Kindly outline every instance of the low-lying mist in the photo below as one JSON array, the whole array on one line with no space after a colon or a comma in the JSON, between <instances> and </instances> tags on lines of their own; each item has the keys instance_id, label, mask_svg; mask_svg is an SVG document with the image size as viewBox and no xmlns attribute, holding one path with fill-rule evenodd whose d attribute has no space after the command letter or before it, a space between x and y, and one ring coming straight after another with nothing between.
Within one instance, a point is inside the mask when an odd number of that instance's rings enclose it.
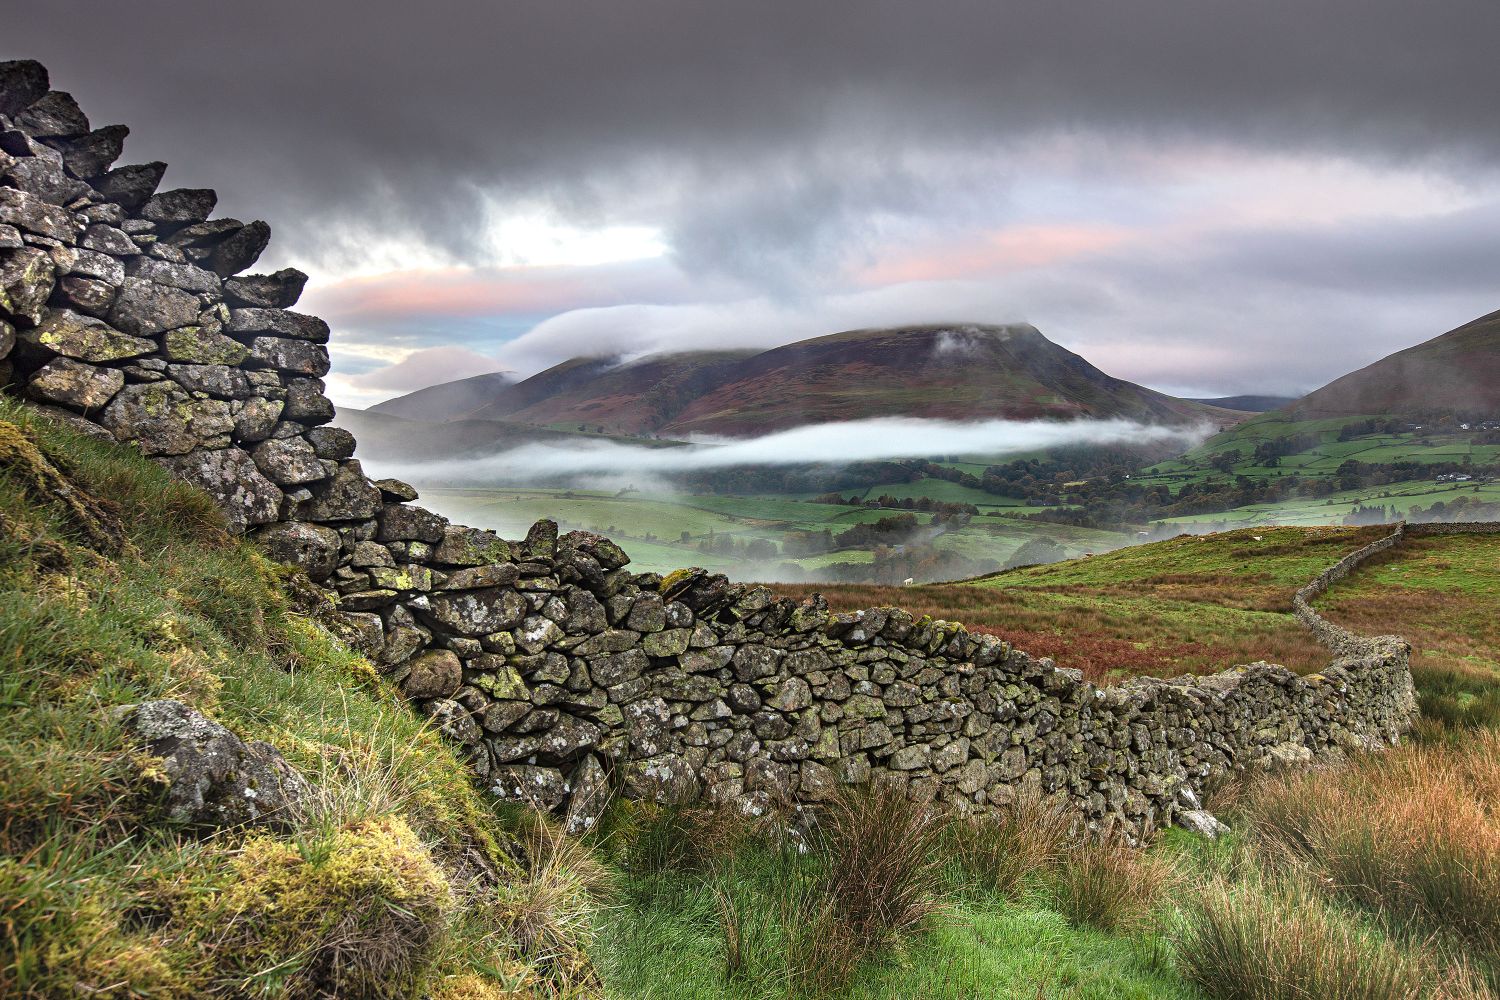
<instances>
[{"instance_id":1,"label":"low-lying mist","mask_svg":"<svg viewBox=\"0 0 1500 1000\"><path fill-rule=\"evenodd\" d=\"M433 486L520 485L538 483L600 489L630 485L644 489L679 476L712 469L805 465L832 465L885 460L967 456L1002 457L1051 448L1176 443L1186 449L1205 439L1214 430L1208 426L1170 427L1120 419L1059 421L992 420L965 422L912 418L874 418L864 420L810 425L745 439L697 439L678 447L654 447L591 439L530 442L483 455L429 460L413 455L409 459L378 462L378 473Z\"/></svg>"}]
</instances>

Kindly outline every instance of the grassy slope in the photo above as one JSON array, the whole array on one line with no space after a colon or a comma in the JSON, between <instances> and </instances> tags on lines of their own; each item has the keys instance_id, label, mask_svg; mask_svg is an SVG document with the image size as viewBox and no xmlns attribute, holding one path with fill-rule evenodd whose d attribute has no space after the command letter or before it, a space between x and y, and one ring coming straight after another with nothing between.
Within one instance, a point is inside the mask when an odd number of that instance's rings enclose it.
<instances>
[{"instance_id":1,"label":"grassy slope","mask_svg":"<svg viewBox=\"0 0 1500 1000\"><path fill-rule=\"evenodd\" d=\"M30 432L83 497L100 497L102 523L125 525L126 546L90 546L84 522L36 490L23 463L25 411L0 405L0 722L0 996L299 996L317 988L313 969L342 934L357 954L346 970L383 955L392 962L371 981L392 995L510 997L505 986L588 975L574 945L543 966L538 945L518 931L517 917L527 913L544 927L587 900L538 840L529 854L476 788L445 743L382 685L368 663L338 646L282 593L282 574L224 531L210 500L129 451L33 423ZM150 762L132 749L115 707L162 696L187 701L247 738L268 740L321 789L286 834L235 831L197 838L162 823ZM555 907L535 905L543 881L555 894ZM334 928L346 916L374 937Z\"/></svg>"}]
</instances>

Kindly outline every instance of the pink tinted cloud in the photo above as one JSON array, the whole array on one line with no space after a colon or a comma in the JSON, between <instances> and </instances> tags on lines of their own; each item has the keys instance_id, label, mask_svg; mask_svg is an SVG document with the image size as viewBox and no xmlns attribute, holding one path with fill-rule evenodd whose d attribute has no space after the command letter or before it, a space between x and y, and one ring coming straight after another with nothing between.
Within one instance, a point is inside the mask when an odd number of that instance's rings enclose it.
<instances>
[{"instance_id":1,"label":"pink tinted cloud","mask_svg":"<svg viewBox=\"0 0 1500 1000\"><path fill-rule=\"evenodd\" d=\"M1134 234L1121 227L1058 224L1015 227L981 235L966 242L961 241L912 253L894 253L858 273L855 278L862 286L873 287L921 281L960 280L1060 264L1103 252L1130 240Z\"/></svg>"},{"instance_id":2,"label":"pink tinted cloud","mask_svg":"<svg viewBox=\"0 0 1500 1000\"><path fill-rule=\"evenodd\" d=\"M354 326L387 325L408 317L427 319L445 316L468 318L481 316L553 314L576 308L616 304L678 293L675 272L665 272L659 262L632 262L623 264L576 267L456 268L412 270L349 278L310 286L305 302L308 308L338 325Z\"/></svg>"},{"instance_id":3,"label":"pink tinted cloud","mask_svg":"<svg viewBox=\"0 0 1500 1000\"><path fill-rule=\"evenodd\" d=\"M410 391L438 383L507 370L500 360L457 346L444 346L417 350L398 362L370 372L345 377L345 381L357 390L388 390L400 392Z\"/></svg>"}]
</instances>

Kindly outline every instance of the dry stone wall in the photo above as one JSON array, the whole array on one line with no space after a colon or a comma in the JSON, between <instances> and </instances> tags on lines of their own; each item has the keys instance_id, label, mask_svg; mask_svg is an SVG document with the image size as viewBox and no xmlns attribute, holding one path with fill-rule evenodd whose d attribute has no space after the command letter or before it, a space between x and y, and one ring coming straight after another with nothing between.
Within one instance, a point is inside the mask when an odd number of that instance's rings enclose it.
<instances>
[{"instance_id":1,"label":"dry stone wall","mask_svg":"<svg viewBox=\"0 0 1500 1000\"><path fill-rule=\"evenodd\" d=\"M625 554L608 539L539 522L521 541L454 524L418 506L408 484L367 478L319 380L329 369L327 324L293 309L307 276L292 270L245 276L270 238L265 223L212 218L212 190L159 190L163 163L117 166L126 127L94 128L69 95L51 89L38 63L0 63L0 383L78 429L129 444L216 497L230 524L337 596L340 630L470 757L476 775L498 794L561 810L574 830L589 825L607 794L729 802L753 813L785 800L819 801L843 783L890 782L959 810L982 810L1030 789L1071 800L1092 822L1137 828L1169 822L1215 779L1237 769L1306 760L1397 740L1415 714L1405 643L1393 638L1333 643L1339 658L1322 674L1305 677L1262 663L1206 678L1144 680L1105 689L990 637L888 608L832 615L820 598L799 604L694 569L664 577L629 572Z\"/></svg>"}]
</instances>

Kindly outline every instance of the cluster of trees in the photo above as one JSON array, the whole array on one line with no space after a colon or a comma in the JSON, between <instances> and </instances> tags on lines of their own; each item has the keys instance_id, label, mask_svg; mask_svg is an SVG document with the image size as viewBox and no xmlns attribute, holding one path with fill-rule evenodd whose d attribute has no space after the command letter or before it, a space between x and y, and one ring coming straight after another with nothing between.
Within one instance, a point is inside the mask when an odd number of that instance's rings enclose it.
<instances>
[{"instance_id":1,"label":"cluster of trees","mask_svg":"<svg viewBox=\"0 0 1500 1000\"><path fill-rule=\"evenodd\" d=\"M764 561L778 558L782 551L775 541L761 537L742 538L732 534L716 534L711 528L708 533L699 539L696 547L701 553L737 557L757 561ZM690 542L689 532L683 532L680 540L684 543Z\"/></svg>"},{"instance_id":2,"label":"cluster of trees","mask_svg":"<svg viewBox=\"0 0 1500 1000\"><path fill-rule=\"evenodd\" d=\"M949 514L963 514L976 515L980 512L976 504L942 501L926 497L907 497L899 498L884 493L874 499L862 499L858 494L851 494L847 499L836 493L827 493L814 498L813 503L856 507L877 508Z\"/></svg>"}]
</instances>

